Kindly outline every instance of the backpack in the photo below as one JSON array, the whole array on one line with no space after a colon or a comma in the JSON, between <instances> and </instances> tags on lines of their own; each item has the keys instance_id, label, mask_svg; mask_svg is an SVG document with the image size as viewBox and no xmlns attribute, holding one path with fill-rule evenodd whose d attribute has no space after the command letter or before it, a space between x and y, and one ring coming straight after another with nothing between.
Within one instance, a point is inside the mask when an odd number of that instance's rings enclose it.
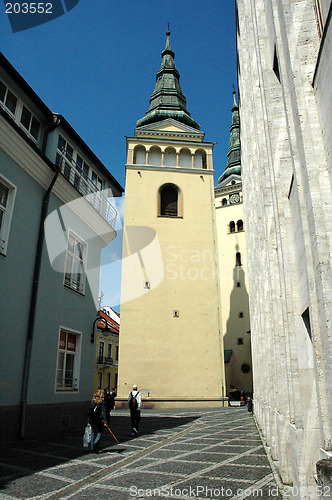
<instances>
[{"instance_id":1,"label":"backpack","mask_svg":"<svg viewBox=\"0 0 332 500\"><path fill-rule=\"evenodd\" d=\"M130 400L129 405L130 410L137 410L138 408L138 404L137 399L138 391L137 394L134 396L131 392L131 396Z\"/></svg>"}]
</instances>

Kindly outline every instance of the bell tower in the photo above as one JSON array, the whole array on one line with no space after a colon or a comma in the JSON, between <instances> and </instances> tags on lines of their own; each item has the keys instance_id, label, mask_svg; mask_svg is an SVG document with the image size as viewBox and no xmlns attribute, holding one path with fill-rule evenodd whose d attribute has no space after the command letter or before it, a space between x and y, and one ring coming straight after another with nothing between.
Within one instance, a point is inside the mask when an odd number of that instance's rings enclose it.
<instances>
[{"instance_id":1,"label":"bell tower","mask_svg":"<svg viewBox=\"0 0 332 500\"><path fill-rule=\"evenodd\" d=\"M204 134L186 108L186 99L181 90L179 73L176 68L168 30L166 46L162 53L162 62L156 76L156 83L146 115L137 121L134 137L127 137L127 153L121 303L121 321L118 399L126 399L133 384L137 384L142 393L143 405L150 407L221 406L226 392L224 372L223 341L221 327L216 242L212 154L214 143L204 141Z\"/></svg>"}]
</instances>

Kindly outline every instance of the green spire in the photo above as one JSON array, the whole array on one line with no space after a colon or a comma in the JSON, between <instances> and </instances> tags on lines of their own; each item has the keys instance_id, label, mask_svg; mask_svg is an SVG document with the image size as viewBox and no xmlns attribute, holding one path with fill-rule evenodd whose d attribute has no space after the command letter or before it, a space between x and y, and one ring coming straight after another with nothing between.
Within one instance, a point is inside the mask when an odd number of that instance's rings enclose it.
<instances>
[{"instance_id":1,"label":"green spire","mask_svg":"<svg viewBox=\"0 0 332 500\"><path fill-rule=\"evenodd\" d=\"M157 73L156 78L156 82L154 90L150 98L150 105L144 117L137 121L136 127L140 127L147 124L157 122L168 118L172 118L178 121L186 124L196 129L200 130L200 125L192 119L186 107L186 99L182 92L179 80L180 76L175 66L175 54L171 48L170 35L169 29L166 33L166 46L162 53L162 60L160 68Z\"/></svg>"},{"instance_id":2,"label":"green spire","mask_svg":"<svg viewBox=\"0 0 332 500\"><path fill-rule=\"evenodd\" d=\"M236 93L237 92L233 91L234 99L234 103L232 109L232 123L230 129L230 135L229 148L227 154L228 159L226 168L222 175L219 177L218 182L219 184L232 174L241 175L241 156L240 133L240 126L239 109L236 100Z\"/></svg>"}]
</instances>

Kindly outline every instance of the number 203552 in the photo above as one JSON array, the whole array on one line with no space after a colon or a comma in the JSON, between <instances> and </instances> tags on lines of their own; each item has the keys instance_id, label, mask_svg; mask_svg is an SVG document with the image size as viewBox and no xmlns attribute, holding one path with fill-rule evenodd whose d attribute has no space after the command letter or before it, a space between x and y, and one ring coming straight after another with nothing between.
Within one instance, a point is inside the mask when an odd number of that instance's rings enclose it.
<instances>
[{"instance_id":1,"label":"number 203552","mask_svg":"<svg viewBox=\"0 0 332 500\"><path fill-rule=\"evenodd\" d=\"M47 14L52 14L52 7L53 7L52 3L21 3L23 4L17 3L6 3L5 6L7 14L36 14L34 13L42 14L46 13Z\"/></svg>"}]
</instances>

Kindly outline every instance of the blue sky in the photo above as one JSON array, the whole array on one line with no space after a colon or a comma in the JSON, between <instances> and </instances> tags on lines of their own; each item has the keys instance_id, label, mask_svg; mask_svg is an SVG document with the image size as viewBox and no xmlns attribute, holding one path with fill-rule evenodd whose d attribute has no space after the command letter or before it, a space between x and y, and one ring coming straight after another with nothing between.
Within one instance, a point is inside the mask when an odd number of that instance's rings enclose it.
<instances>
[{"instance_id":1,"label":"blue sky","mask_svg":"<svg viewBox=\"0 0 332 500\"><path fill-rule=\"evenodd\" d=\"M62 16L40 26L13 34L2 2L0 13L1 51L52 111L62 114L111 172L124 188L126 152L125 136L133 136L136 121L144 115L149 105L149 99L154 87L156 74L161 62L161 53L165 46L167 23L170 22L171 42L183 92L187 99L187 108L194 120L198 121L207 141L215 142L214 155L215 182L226 166L226 154L228 148L233 86L237 84L236 65L235 8L233 0L96 0L80 0L77 6ZM102 274L103 305L115 306L110 284L105 267Z\"/></svg>"}]
</instances>

